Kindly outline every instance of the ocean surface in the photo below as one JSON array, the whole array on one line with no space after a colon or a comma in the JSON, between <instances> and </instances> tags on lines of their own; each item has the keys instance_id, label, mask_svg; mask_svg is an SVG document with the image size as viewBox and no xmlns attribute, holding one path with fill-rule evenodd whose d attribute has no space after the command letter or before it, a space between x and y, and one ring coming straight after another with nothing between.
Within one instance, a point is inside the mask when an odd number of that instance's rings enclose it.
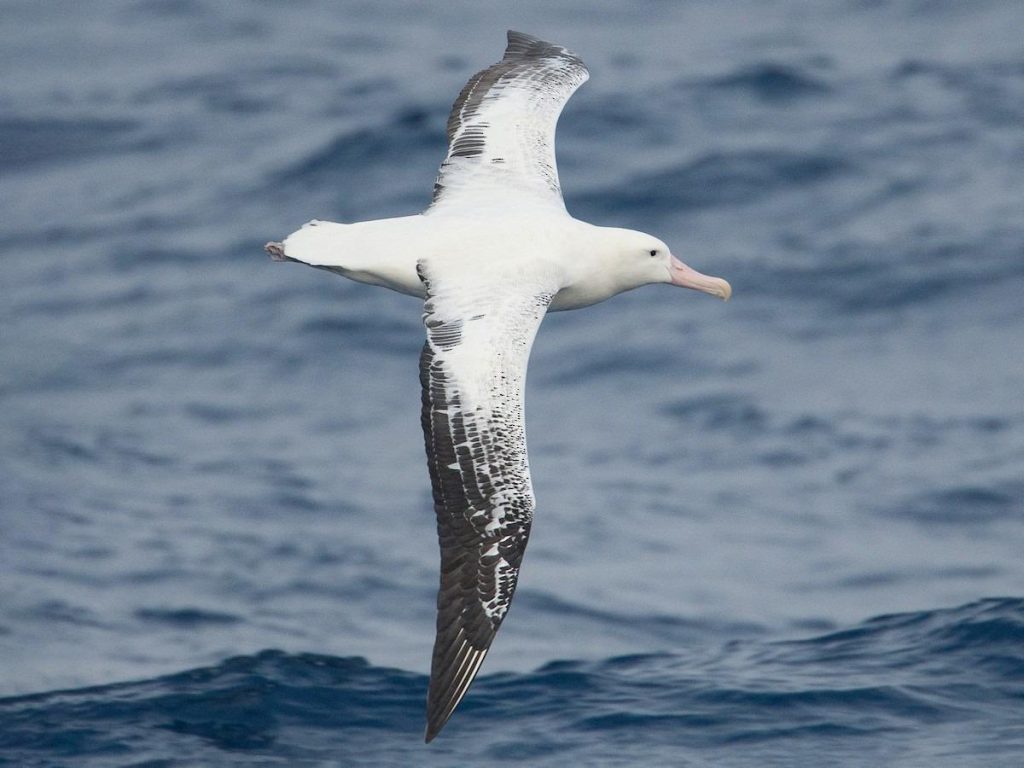
<instances>
[{"instance_id":1,"label":"ocean surface","mask_svg":"<svg viewBox=\"0 0 1024 768\"><path fill-rule=\"evenodd\" d=\"M1018 0L785 0L516 3L514 9L476 2L102 0L86 3L4 0L0 14L0 766L614 766L1019 768L1024 762L1024 7ZM733 283L732 302L658 286L545 320L534 348L527 399L532 471L539 506L516 600L474 688L435 743L421 743L438 559L419 421L417 358L423 335L418 301L266 257L261 248L314 218L348 221L413 213L428 204L450 103L471 73L499 59L510 26L572 47L587 61L593 77L568 104L559 131L560 173L568 209L583 219L656 233L688 264Z\"/></svg>"}]
</instances>

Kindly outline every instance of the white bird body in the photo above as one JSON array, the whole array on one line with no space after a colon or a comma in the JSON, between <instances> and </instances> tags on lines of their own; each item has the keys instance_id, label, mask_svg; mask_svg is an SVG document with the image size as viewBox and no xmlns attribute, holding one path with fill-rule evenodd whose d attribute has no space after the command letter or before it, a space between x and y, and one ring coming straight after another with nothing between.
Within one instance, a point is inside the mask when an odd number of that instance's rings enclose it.
<instances>
[{"instance_id":1,"label":"white bird body","mask_svg":"<svg viewBox=\"0 0 1024 768\"><path fill-rule=\"evenodd\" d=\"M464 262L465 269L507 274L507 288L514 288L516 274L545 266L555 276L554 296L548 311L576 309L598 303L617 294L646 283L671 282L669 249L663 246L664 258L658 263L631 264L622 260L620 241L635 239L638 233L622 229L596 226L574 218L564 212L538 206L518 213L505 209L482 210L469 217L455 212L439 212L345 224L313 220L286 238L282 244L288 259L328 269L355 281L385 287L423 300L425 288L416 271L417 264L425 261Z\"/></svg>"},{"instance_id":2,"label":"white bird body","mask_svg":"<svg viewBox=\"0 0 1024 768\"><path fill-rule=\"evenodd\" d=\"M432 204L423 214L349 224L314 221L266 249L275 260L300 262L422 299L427 340L421 355L422 417L441 554L437 623L428 699L427 742L440 731L472 683L512 600L535 508L526 448L523 398L527 363L533 340L546 311L581 308L648 283L670 283L728 299L732 290L725 280L700 274L677 260L661 240L641 232L593 225L569 216L562 201L554 153L555 125L564 104L589 75L580 58L565 48L511 31L503 60L473 76L456 100L447 125L448 151L435 183Z\"/></svg>"}]
</instances>

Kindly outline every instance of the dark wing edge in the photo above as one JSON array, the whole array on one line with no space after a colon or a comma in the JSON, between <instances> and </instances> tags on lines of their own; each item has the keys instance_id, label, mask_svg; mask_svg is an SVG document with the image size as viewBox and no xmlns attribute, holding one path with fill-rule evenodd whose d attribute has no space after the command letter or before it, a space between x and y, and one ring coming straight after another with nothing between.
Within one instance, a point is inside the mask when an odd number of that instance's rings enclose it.
<instances>
[{"instance_id":1,"label":"dark wing edge","mask_svg":"<svg viewBox=\"0 0 1024 768\"><path fill-rule=\"evenodd\" d=\"M465 437L467 431L475 431L459 411L458 402L444 396L444 373L427 341L421 354L422 420L432 484L441 558L436 628L427 705L427 724L425 740L429 743L445 725L471 685L497 633L515 589L532 522L533 504L519 506L514 516L493 532L482 531L484 521L490 520L491 503L478 495L478 483L463 481L461 468L472 460L456 446L454 435ZM488 602L502 612L487 611Z\"/></svg>"},{"instance_id":2,"label":"dark wing edge","mask_svg":"<svg viewBox=\"0 0 1024 768\"><path fill-rule=\"evenodd\" d=\"M586 66L578 55L559 45L548 42L524 33L507 30L507 44L502 60L474 74L462 89L452 106L446 126L447 137L449 144L449 157L463 156L467 153L452 144L464 120L474 115L487 92L503 77L521 70L524 65L535 64L545 59L561 59L586 73Z\"/></svg>"},{"instance_id":3,"label":"dark wing edge","mask_svg":"<svg viewBox=\"0 0 1024 768\"><path fill-rule=\"evenodd\" d=\"M566 48L514 30L508 30L506 47L502 60L474 74L462 89L452 106L446 125L448 149L434 186L431 206L438 202L445 190L444 177L446 168L453 159L474 157L482 154L486 143L485 131L489 126L485 124L474 124L477 113L490 91L503 80L511 80L531 70L542 71L545 60L557 60L560 68L544 75L541 79L550 80L554 89L565 91L560 100L564 103L581 83L587 80L590 73L579 56Z\"/></svg>"},{"instance_id":4,"label":"dark wing edge","mask_svg":"<svg viewBox=\"0 0 1024 768\"><path fill-rule=\"evenodd\" d=\"M529 477L522 413L523 371L533 337L551 299L550 293L527 298L516 309L517 315L534 315L525 323L511 323L509 364L493 373L494 397L487 405L463 409L455 373L446 362L449 351L463 343L463 321L432 317L429 284L425 316L428 339L421 353L422 420L436 516L441 559L436 631L427 701L426 742L430 742L445 725L475 679L512 600L531 526L535 504ZM464 322L485 321L485 315L477 315Z\"/></svg>"}]
</instances>

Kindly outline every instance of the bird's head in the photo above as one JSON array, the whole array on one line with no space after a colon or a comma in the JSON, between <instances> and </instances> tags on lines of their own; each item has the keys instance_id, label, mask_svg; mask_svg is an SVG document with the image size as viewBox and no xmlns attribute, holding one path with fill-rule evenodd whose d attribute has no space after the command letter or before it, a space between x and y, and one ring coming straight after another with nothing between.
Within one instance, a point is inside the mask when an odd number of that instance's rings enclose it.
<instances>
[{"instance_id":1,"label":"bird's head","mask_svg":"<svg viewBox=\"0 0 1024 768\"><path fill-rule=\"evenodd\" d=\"M624 280L633 283L623 290L653 283L667 283L704 292L725 300L730 298L732 291L730 284L722 278L705 275L690 267L675 257L667 245L659 239L648 234L632 230L618 229L613 231L616 265Z\"/></svg>"}]
</instances>

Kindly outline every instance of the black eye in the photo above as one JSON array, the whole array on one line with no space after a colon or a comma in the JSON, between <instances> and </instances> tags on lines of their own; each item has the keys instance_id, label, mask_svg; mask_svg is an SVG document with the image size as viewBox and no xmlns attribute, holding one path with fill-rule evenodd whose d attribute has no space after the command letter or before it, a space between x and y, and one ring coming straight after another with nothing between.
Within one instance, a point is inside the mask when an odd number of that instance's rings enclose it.
<instances>
[{"instance_id":1,"label":"black eye","mask_svg":"<svg viewBox=\"0 0 1024 768\"><path fill-rule=\"evenodd\" d=\"M652 249L649 253L650 257L654 257L658 255L658 250L654 249Z\"/></svg>"}]
</instances>

